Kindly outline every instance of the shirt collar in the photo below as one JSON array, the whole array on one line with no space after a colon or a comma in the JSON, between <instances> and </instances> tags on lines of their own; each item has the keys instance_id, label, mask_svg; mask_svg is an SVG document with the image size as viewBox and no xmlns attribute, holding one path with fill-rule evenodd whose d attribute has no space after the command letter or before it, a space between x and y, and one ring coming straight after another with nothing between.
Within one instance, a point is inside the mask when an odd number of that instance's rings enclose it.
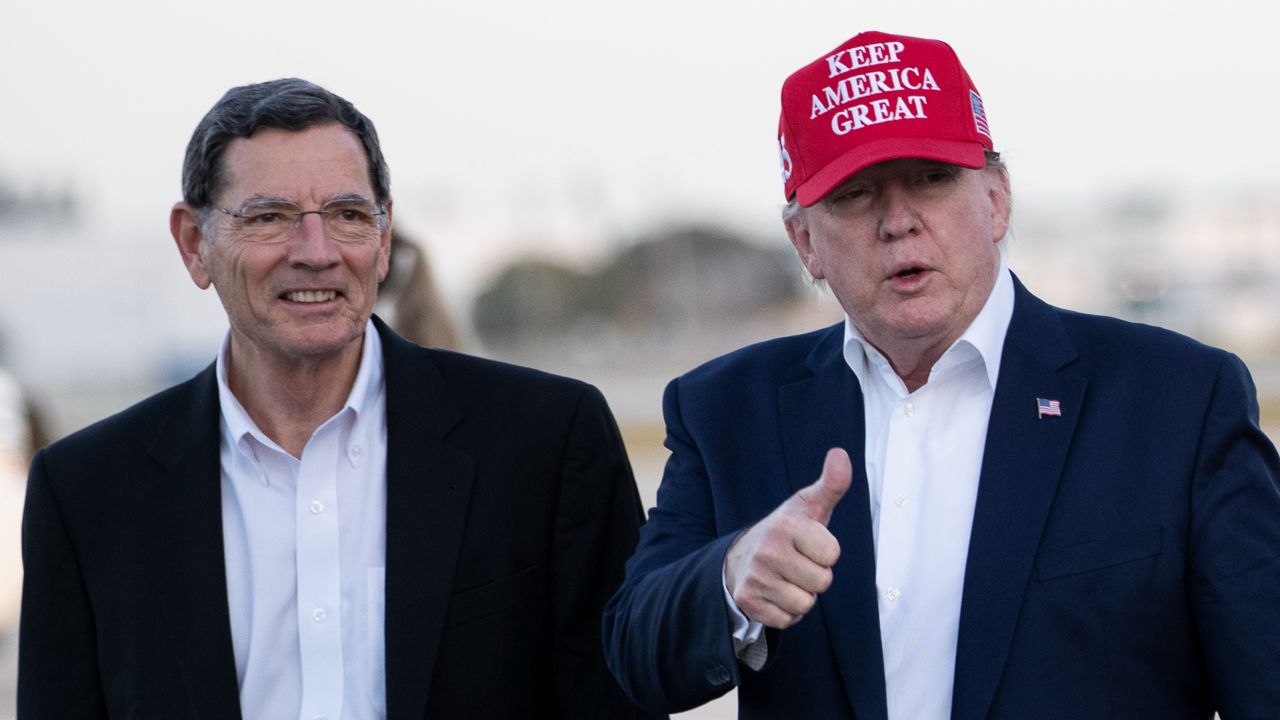
<instances>
[{"instance_id":1,"label":"shirt collar","mask_svg":"<svg viewBox=\"0 0 1280 720\"><path fill-rule=\"evenodd\" d=\"M994 286L983 307L968 328L943 354L935 368L963 344L974 349L983 362L991 388L996 388L1004 342L1012 315L1014 303L1014 291L1011 273L1001 252L999 268ZM882 355L862 337L846 313L844 327L844 355L847 363L855 374L861 385L865 386L865 375L872 363L884 361Z\"/></svg>"},{"instance_id":2,"label":"shirt collar","mask_svg":"<svg viewBox=\"0 0 1280 720\"><path fill-rule=\"evenodd\" d=\"M230 348L231 331L228 330L220 347L216 362L216 372L223 429L228 439L237 444L247 435L270 447L279 447L263 434L231 390L228 383L227 364ZM336 413L335 417L350 409L358 419L362 410L367 407L383 384L384 367L380 339L371 321L367 321L364 334L362 354L357 374L343 408Z\"/></svg>"}]
</instances>

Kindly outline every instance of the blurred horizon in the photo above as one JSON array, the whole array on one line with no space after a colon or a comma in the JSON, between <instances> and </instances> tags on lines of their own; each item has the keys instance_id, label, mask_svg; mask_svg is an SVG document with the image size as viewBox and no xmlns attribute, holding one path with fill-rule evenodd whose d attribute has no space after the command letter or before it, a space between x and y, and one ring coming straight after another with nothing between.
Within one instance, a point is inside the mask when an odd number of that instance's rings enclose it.
<instances>
[{"instance_id":1,"label":"blurred horizon","mask_svg":"<svg viewBox=\"0 0 1280 720\"><path fill-rule=\"evenodd\" d=\"M782 200L776 141L778 91L785 76L861 31L873 29L942 39L953 45L983 96L995 143L1010 168L1015 206L1007 262L1034 293L1057 305L1162 325L1242 355L1256 376L1268 432L1280 429L1280 146L1274 138L1280 66L1271 55L1275 9L1242 0L1106 2L1087 0L1068 6L1000 0L974 5L918 0L872 5L835 0L674 2L614 6L575 0L400 4L230 0L215 7L143 1L126 6L55 0L7 8L0 92L7 102L0 153L0 368L15 374L46 414L52 436L58 437L184 378L212 361L227 324L217 297L192 285L168 235L168 209L179 199L182 153L199 118L231 86L288 76L306 77L349 99L375 122L391 169L396 226L427 251L445 301L471 352L579 376L600 386L620 419L646 503L651 503L663 462L660 398L664 382L712 356L765 337L809 330L841 318L834 300L806 286L778 218ZM8 668L0 652L0 697Z\"/></svg>"},{"instance_id":2,"label":"blurred horizon","mask_svg":"<svg viewBox=\"0 0 1280 720\"><path fill-rule=\"evenodd\" d=\"M351 100L376 123L392 173L397 225L428 248L446 300L459 317L509 262L533 256L587 269L629 243L668 226L710 223L767 246L787 247L777 217L782 201L776 147L777 93L786 75L864 29L942 38L954 46L983 94L995 141L1012 170L1017 245L1033 244L1057 223L1129 206L1229 205L1247 197L1264 207L1280 196L1280 143L1270 140L1280 105L1268 32L1276 12L1242 0L1115 3L1085 0L1068 9L1012 0L992 0L977 8L930 0L871 5L822 0L686 3L660 0L640 6L607 7L581 0L397 4L376 0L358 10L329 0L262 3L234 0L210 8L145 0L127 7L55 0L11 7L6 42L0 46L0 95L10 100L0 141L0 210L7 197L47 211L0 220L5 284L22 288L1 296L0 330L20 367L44 369L19 314L31 314L40 289L71 275L49 302L87 308L104 300L148 304L169 296L194 317L152 312L142 333L170 336L180 345L220 310L212 296L196 300L167 233L167 210L178 199L182 152L197 121L229 86L284 76L306 76ZM1117 259L1090 242L1093 264L1106 268Z\"/></svg>"}]
</instances>

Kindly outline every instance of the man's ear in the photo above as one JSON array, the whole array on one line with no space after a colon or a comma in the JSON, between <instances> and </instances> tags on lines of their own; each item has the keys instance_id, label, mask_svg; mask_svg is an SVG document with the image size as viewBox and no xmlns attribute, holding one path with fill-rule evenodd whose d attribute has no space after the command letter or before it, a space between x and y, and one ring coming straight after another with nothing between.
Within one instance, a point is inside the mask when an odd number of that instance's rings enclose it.
<instances>
[{"instance_id":1,"label":"man's ear","mask_svg":"<svg viewBox=\"0 0 1280 720\"><path fill-rule=\"evenodd\" d=\"M804 209L800 209L795 215L783 221L788 237L795 248L802 263L815 280L820 280L825 278L820 261L813 248Z\"/></svg>"},{"instance_id":2,"label":"man's ear","mask_svg":"<svg viewBox=\"0 0 1280 720\"><path fill-rule=\"evenodd\" d=\"M207 289L211 284L211 277L205 266L202 245L204 238L197 211L185 202L177 202L171 210L170 229L178 250L193 282L201 289Z\"/></svg>"},{"instance_id":3,"label":"man's ear","mask_svg":"<svg viewBox=\"0 0 1280 720\"><path fill-rule=\"evenodd\" d=\"M987 168L983 171L987 174L988 195L992 205L992 216L993 242L998 242L1005 237L1009 229L1011 214L1011 191L1007 173L996 168Z\"/></svg>"}]
</instances>

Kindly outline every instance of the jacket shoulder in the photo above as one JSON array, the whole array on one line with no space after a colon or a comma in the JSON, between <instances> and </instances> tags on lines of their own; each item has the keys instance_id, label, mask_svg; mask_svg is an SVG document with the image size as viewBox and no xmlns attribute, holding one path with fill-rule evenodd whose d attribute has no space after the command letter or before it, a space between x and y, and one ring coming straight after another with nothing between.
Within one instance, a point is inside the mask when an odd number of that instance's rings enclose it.
<instances>
[{"instance_id":1,"label":"jacket shoulder","mask_svg":"<svg viewBox=\"0 0 1280 720\"><path fill-rule=\"evenodd\" d=\"M97 421L50 444L42 453L46 458L78 459L82 462L137 449L144 449L154 436L156 430L169 424L175 413L200 398L203 383L212 381L212 365L194 378L161 391L101 420Z\"/></svg>"},{"instance_id":2,"label":"jacket shoulder","mask_svg":"<svg viewBox=\"0 0 1280 720\"><path fill-rule=\"evenodd\" d=\"M446 383L463 405L474 404L489 406L493 403L519 404L575 402L585 395L602 397L597 389L585 381L515 364L452 351L437 349L423 349Z\"/></svg>"},{"instance_id":3,"label":"jacket shoulder","mask_svg":"<svg viewBox=\"0 0 1280 720\"><path fill-rule=\"evenodd\" d=\"M495 383L520 387L570 389L581 390L589 385L584 381L530 367L449 350L429 349L428 353L447 378L455 382L476 383Z\"/></svg>"},{"instance_id":4,"label":"jacket shoulder","mask_svg":"<svg viewBox=\"0 0 1280 720\"><path fill-rule=\"evenodd\" d=\"M1081 353L1081 360L1126 365L1138 362L1149 367L1175 365L1206 369L1217 366L1232 354L1227 351L1204 343L1196 339L1169 329L1107 316L1095 315L1069 310L1054 308L1066 331Z\"/></svg>"}]
</instances>

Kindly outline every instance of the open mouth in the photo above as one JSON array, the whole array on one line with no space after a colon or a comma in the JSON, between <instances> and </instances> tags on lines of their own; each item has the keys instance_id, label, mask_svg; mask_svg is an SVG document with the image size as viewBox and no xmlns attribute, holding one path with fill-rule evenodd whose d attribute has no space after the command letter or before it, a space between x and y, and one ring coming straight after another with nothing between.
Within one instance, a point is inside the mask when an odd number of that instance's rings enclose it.
<instances>
[{"instance_id":1,"label":"open mouth","mask_svg":"<svg viewBox=\"0 0 1280 720\"><path fill-rule=\"evenodd\" d=\"M300 290L283 293L281 297L291 302L302 303L322 303L335 299L338 293L334 290Z\"/></svg>"},{"instance_id":2,"label":"open mouth","mask_svg":"<svg viewBox=\"0 0 1280 720\"><path fill-rule=\"evenodd\" d=\"M893 274L891 277L897 279L908 279L919 275L927 271L927 268L916 266L912 266L903 269Z\"/></svg>"}]
</instances>

